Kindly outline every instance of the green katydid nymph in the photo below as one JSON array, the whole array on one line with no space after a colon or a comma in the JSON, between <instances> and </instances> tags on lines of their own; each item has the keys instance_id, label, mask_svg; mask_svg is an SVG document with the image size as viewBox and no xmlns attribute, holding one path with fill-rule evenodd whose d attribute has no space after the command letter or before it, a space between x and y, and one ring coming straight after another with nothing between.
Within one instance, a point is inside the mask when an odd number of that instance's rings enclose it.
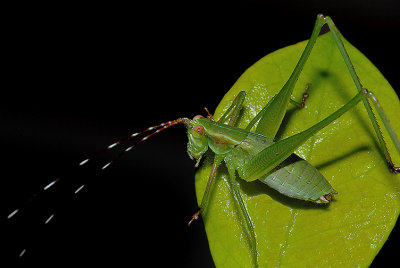
<instances>
[{"instance_id":1,"label":"green katydid nymph","mask_svg":"<svg viewBox=\"0 0 400 268\"><path fill-rule=\"evenodd\" d=\"M285 196L315 203L330 203L337 192L329 182L329 178L325 178L314 166L293 152L322 129L333 122L360 102L364 105L376 134L380 148L388 166L388 173L398 174L400 170L393 163L374 113L370 104L375 108L396 149L400 154L400 144L390 123L374 94L363 87L358 77L341 39L340 34L330 17L318 15L312 34L298 62L291 75L283 87L256 115L244 129L235 126L241 113L247 92L241 91L219 119L215 121L211 113L205 118L197 114L192 120L186 118L182 118L162 124L156 132L178 123L183 123L187 127L189 156L197 161L196 167L208 149L214 153L214 157L211 172L200 204L200 208L189 221L189 225L201 215L206 212L209 204L216 201L210 193L219 167L224 162L227 168L228 174L227 184L242 218L247 232L252 259L252 265L258 267L259 261L258 243L264 243L256 236L251 217L241 196L236 175L246 182L261 181ZM327 24L353 81L354 92L358 92L350 101L318 123L299 133L279 141L275 140L276 136L289 105L292 104L302 109L309 95L308 90L312 85L306 84L301 102L291 98L294 87L310 54L324 24Z\"/></svg>"},{"instance_id":2,"label":"green katydid nymph","mask_svg":"<svg viewBox=\"0 0 400 268\"><path fill-rule=\"evenodd\" d=\"M293 153L301 146L317 133L362 101L377 137L380 149L388 167L387 173L396 174L400 172L400 168L394 165L370 103L372 104L379 116L398 153L400 154L400 145L393 128L374 94L362 86L342 41L341 35L330 17L318 15L312 34L299 60L292 73L283 87L263 108L259 110L245 128L235 127L241 115L246 97L246 91L240 91L228 107L218 119L214 120L213 116L207 111L207 118L197 114L193 119L181 118L148 128L144 131L155 131L149 135L144 137L141 141L147 140L151 136L173 125L184 124L187 129L188 141L187 150L190 157L195 160L197 167L207 151L211 151L214 155L212 166L199 208L189 221L189 225L201 215L207 214L207 209L210 204L217 201L211 193L218 169L224 162L228 172L227 184L240 215L243 220L243 227L246 231L253 266L260 267L258 245L265 243L256 236L251 215L248 210L240 192L238 181L250 182L258 180L288 197L314 203L329 204L338 192L334 189L336 185L331 185L328 178L324 177L315 166ZM291 99L293 90L316 42L321 29L327 23L337 47L346 65L351 77L355 93L352 99L337 110L311 127L294 135L278 141L276 137L289 105L293 105L299 109L303 109L308 99L310 83L304 86L302 100L298 101ZM285 251L285 245L281 245L281 256ZM142 133L132 134L132 138Z\"/></svg>"},{"instance_id":3,"label":"green katydid nymph","mask_svg":"<svg viewBox=\"0 0 400 268\"><path fill-rule=\"evenodd\" d=\"M362 102L367 115L374 131L378 146L388 168L387 173L399 174L400 170L393 162L382 133L384 129L391 140L396 151L400 154L400 143L388 118L374 94L362 85L343 43L341 35L330 17L318 14L311 36L290 76L285 78L286 83L267 103L257 109L255 115L247 122L245 127L237 127L243 112L246 99L252 93L240 90L224 111L220 112L218 116L212 116L206 108L207 116L196 115L193 119L181 118L156 125L130 135L127 139L132 139L144 133L150 132L133 145L125 149L118 157L133 149L136 145L156 134L174 125L182 124L186 127L188 139L187 151L191 159L196 160L196 168L210 152L214 155L206 186L197 211L188 222L189 226L202 215L206 218L210 216L207 211L211 204L217 201L212 192L222 165L227 172L226 184L242 222L241 231L244 235L245 243L250 253L251 266L257 267L265 265L266 261L260 261L260 246L265 249L264 238L255 231L254 217L264 217L265 215L255 215L250 212L241 192L240 185L257 181L277 191L278 194L303 203L317 203L319 208L328 209L328 204L335 200L335 195L340 193L335 184L316 167L294 152L319 132L357 105ZM291 105L300 110L305 109L313 84L310 80L302 86L302 99L296 101L292 97L293 91L324 25L328 27L338 50L350 74L354 91L352 98L343 105L311 126L291 136L279 140L277 136L288 108ZM279 263L274 265L279 266L288 246L286 242L280 244ZM59 181L58 177L43 188L45 192ZM296 221L297 213L292 213L288 226ZM8 220L18 213L19 208L8 214ZM80 166L86 165L92 158L88 158L80 162ZM113 148L122 141L106 146L105 150ZM102 166L103 170L109 167L115 159ZM355 202L341 199L333 204L341 202ZM383 128L378 125L378 118L382 122ZM53 213L46 221L47 224L53 217ZM74 192L79 192L84 184ZM375 110L379 117L373 114ZM227 259L227 255L220 258Z\"/></svg>"}]
</instances>

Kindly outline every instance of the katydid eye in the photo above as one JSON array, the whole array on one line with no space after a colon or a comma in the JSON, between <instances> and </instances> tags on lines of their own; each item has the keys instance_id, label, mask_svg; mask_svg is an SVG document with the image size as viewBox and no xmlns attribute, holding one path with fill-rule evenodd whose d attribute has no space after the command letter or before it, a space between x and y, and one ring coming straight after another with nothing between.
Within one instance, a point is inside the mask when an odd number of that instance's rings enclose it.
<instances>
[{"instance_id":1,"label":"katydid eye","mask_svg":"<svg viewBox=\"0 0 400 268\"><path fill-rule=\"evenodd\" d=\"M193 131L195 131L200 134L203 135L205 134L205 130L204 127L200 126L201 125L196 125L193 129Z\"/></svg>"}]
</instances>

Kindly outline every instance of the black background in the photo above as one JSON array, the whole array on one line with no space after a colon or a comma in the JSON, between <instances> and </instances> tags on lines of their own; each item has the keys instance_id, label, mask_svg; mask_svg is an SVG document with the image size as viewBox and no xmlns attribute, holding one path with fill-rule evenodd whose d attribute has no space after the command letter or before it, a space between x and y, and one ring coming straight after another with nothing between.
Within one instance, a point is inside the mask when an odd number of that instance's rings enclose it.
<instances>
[{"instance_id":1,"label":"black background","mask_svg":"<svg viewBox=\"0 0 400 268\"><path fill-rule=\"evenodd\" d=\"M247 68L263 56L275 50L309 38L317 13L330 15L344 36L377 66L395 89L400 89L398 45L400 5L395 1L252 1L218 5L201 2L166 4L155 3L124 5L68 5L18 6L10 8L3 25L2 52L3 73L0 112L1 168L0 205L1 211L2 252L8 260L29 264L115 264L152 266L161 265L176 267L213 267L202 220L188 228L186 224L197 208L194 190L194 164L186 155L186 135L183 126L174 127L150 140L122 158L106 172L98 173L96 167L76 171L77 163L116 140L146 127L183 116L190 117L203 112L206 105L212 112L224 94ZM400 228L396 227L373 264L377 266L385 261L395 261ZM66 179L51 191L28 200L49 182L60 175ZM17 207L24 209L11 220L6 222L7 214ZM83 183L88 184L77 196L72 192ZM56 215L46 227L42 224L54 211ZM17 260L18 253L27 248L24 258ZM98 166L105 162L98 160Z\"/></svg>"}]
</instances>

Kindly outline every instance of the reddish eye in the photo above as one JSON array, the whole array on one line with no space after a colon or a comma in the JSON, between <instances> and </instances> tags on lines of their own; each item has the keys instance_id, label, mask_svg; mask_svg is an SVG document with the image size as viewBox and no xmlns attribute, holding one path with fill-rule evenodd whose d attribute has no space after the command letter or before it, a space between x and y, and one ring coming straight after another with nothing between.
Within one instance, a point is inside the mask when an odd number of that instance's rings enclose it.
<instances>
[{"instance_id":1,"label":"reddish eye","mask_svg":"<svg viewBox=\"0 0 400 268\"><path fill-rule=\"evenodd\" d=\"M205 133L205 131L204 127L200 126L201 125L196 125L193 129L193 130L202 135L206 134Z\"/></svg>"}]
</instances>

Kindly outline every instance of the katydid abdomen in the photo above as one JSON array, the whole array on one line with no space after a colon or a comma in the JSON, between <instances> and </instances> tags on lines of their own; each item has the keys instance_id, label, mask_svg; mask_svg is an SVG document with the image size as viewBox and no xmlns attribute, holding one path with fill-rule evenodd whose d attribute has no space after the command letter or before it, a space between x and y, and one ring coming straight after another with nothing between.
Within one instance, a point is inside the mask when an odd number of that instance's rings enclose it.
<instances>
[{"instance_id":1,"label":"katydid abdomen","mask_svg":"<svg viewBox=\"0 0 400 268\"><path fill-rule=\"evenodd\" d=\"M273 170L264 176L262 176L259 180L283 194L290 197L318 203L328 203L331 198L330 193L338 194L336 192L325 178L318 170L305 160L292 153L288 159L283 162Z\"/></svg>"}]
</instances>

